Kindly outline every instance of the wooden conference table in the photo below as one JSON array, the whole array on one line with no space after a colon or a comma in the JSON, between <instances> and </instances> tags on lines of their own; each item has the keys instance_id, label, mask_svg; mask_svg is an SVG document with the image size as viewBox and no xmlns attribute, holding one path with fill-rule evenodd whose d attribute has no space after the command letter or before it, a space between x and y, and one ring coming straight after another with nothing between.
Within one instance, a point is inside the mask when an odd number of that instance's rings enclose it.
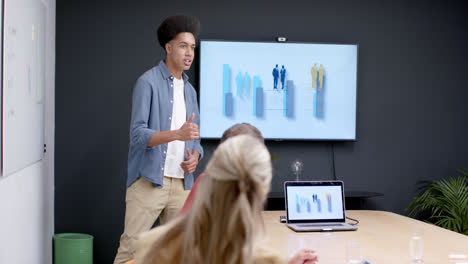
<instances>
[{"instance_id":1,"label":"wooden conference table","mask_svg":"<svg viewBox=\"0 0 468 264\"><path fill-rule=\"evenodd\" d=\"M450 263L449 254L461 254L468 255L468 237L442 228L390 212L379 211L351 210L346 212L349 217L359 220L358 231L334 232L295 232L279 221L280 215L285 215L285 211L264 211L264 218L268 244L284 256L291 256L299 249L309 247L317 249L319 256L320 263L346 263L346 248L351 243L359 243L361 248L363 258L370 260L374 264L380 264L387 263L391 264L410 263L409 252L409 241L412 230L417 226L423 228L424 236L424 251L423 256L424 264L437 264Z\"/></svg>"}]
</instances>

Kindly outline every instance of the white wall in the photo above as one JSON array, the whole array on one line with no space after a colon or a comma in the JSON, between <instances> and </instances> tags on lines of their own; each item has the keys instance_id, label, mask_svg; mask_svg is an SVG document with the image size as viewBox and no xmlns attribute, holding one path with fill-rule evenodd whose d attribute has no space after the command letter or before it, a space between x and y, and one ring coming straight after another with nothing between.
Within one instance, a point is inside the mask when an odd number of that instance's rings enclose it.
<instances>
[{"instance_id":1,"label":"white wall","mask_svg":"<svg viewBox=\"0 0 468 264\"><path fill-rule=\"evenodd\" d=\"M47 152L42 161L38 162L4 178L0 177L0 263L23 264L52 263L52 242L54 231L54 122L55 109L54 105L55 97L55 16L56 4L55 0L45 0L43 1L49 8L50 12L46 19L47 21L46 66L45 103L45 142L47 146ZM25 0L11 0L15 1L27 1ZM29 0L33 2L42 0Z\"/></svg>"}]
</instances>

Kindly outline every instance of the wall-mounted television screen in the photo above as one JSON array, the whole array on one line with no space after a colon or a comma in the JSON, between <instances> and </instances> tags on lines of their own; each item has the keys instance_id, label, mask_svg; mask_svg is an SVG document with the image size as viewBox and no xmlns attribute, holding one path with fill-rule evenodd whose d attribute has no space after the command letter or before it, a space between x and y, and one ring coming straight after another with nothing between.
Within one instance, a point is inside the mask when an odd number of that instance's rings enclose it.
<instances>
[{"instance_id":1,"label":"wall-mounted television screen","mask_svg":"<svg viewBox=\"0 0 468 264\"><path fill-rule=\"evenodd\" d=\"M356 140L357 65L358 45L354 44L288 43L254 42L200 40L200 137L205 138L220 138L224 130L236 123L248 122L258 128L266 139L325 140Z\"/></svg>"}]
</instances>

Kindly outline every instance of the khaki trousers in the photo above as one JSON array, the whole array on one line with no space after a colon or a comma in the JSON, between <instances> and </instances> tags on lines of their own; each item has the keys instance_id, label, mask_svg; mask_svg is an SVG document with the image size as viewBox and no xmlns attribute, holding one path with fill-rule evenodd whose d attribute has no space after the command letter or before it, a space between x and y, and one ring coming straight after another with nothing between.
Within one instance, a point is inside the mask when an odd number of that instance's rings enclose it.
<instances>
[{"instance_id":1,"label":"khaki trousers","mask_svg":"<svg viewBox=\"0 0 468 264\"><path fill-rule=\"evenodd\" d=\"M140 177L137 181L127 188L126 195L126 206L124 231L120 239L120 245L113 264L122 264L129 260L134 259L138 236L142 232L150 230L157 218L160 217L160 223L163 224L176 217L179 213L190 191L184 189L184 183L183 179L164 177L163 184L163 188L155 188L152 183Z\"/></svg>"}]
</instances>

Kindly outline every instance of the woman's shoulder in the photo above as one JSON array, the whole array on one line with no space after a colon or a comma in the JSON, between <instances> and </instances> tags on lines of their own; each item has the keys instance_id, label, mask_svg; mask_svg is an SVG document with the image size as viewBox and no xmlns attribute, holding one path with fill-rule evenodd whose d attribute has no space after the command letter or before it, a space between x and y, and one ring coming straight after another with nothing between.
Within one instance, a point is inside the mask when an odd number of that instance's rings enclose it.
<instances>
[{"instance_id":1,"label":"woman's shoulder","mask_svg":"<svg viewBox=\"0 0 468 264\"><path fill-rule=\"evenodd\" d=\"M163 225L159 226L148 231L144 232L139 235L136 248L135 263L136 264L144 263L143 262L143 260L145 256L151 248L154 243L160 238L171 228L173 221Z\"/></svg>"},{"instance_id":2,"label":"woman's shoulder","mask_svg":"<svg viewBox=\"0 0 468 264\"><path fill-rule=\"evenodd\" d=\"M150 230L142 233L139 235L138 244L140 246L146 246L151 245L159 238L170 229L170 223L169 223L165 225L161 225Z\"/></svg>"},{"instance_id":3,"label":"woman's shoulder","mask_svg":"<svg viewBox=\"0 0 468 264\"><path fill-rule=\"evenodd\" d=\"M287 262L275 251L269 247L263 244L260 244L254 248L254 254L253 259L254 259L253 263L256 264L283 264Z\"/></svg>"}]
</instances>

